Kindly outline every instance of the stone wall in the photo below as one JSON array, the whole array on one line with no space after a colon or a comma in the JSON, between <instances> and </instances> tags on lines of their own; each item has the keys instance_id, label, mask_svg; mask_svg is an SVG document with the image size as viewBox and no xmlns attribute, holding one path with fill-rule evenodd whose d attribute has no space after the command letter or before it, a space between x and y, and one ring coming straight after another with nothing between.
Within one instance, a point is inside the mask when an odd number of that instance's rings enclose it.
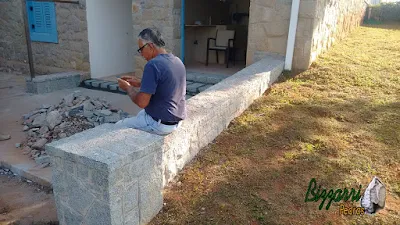
<instances>
[{"instance_id":1,"label":"stone wall","mask_svg":"<svg viewBox=\"0 0 400 225\"><path fill-rule=\"evenodd\" d=\"M196 156L199 151L213 140L229 125L230 121L242 113L274 83L282 72L284 63L282 58L270 56L256 63L189 99L187 103L188 116L177 130L171 134L164 137L129 128L120 128L112 124L104 124L97 127L51 143L46 146L46 151L51 155L53 175L53 188L60 225L80 224L95 225L146 224L159 212L163 205L162 188L175 177L180 170Z\"/></svg>"},{"instance_id":2,"label":"stone wall","mask_svg":"<svg viewBox=\"0 0 400 225\"><path fill-rule=\"evenodd\" d=\"M255 55L259 55L260 52L275 53L284 56L286 52L286 48L289 25L290 20L291 0L252 0L250 3L250 11L247 55L246 64L249 65L256 62Z\"/></svg>"},{"instance_id":3,"label":"stone wall","mask_svg":"<svg viewBox=\"0 0 400 225\"><path fill-rule=\"evenodd\" d=\"M301 0L295 46L293 65L293 69L298 70L302 70L307 69L317 56L330 47L334 41L342 38L361 23L365 11L366 5L363 0ZM249 40L247 56L247 65L254 63L255 59L255 55L260 55L260 52L273 53L281 55L286 55L286 50L292 0L253 0L250 6Z\"/></svg>"},{"instance_id":4,"label":"stone wall","mask_svg":"<svg viewBox=\"0 0 400 225\"><path fill-rule=\"evenodd\" d=\"M135 45L139 33L144 29L150 27L155 27L160 30L166 42L166 47L169 52L171 52L177 56L180 56L180 45L181 35L180 22L181 0L132 0L133 37L134 35ZM146 61L138 54L134 58L134 63L135 73L138 78L141 78Z\"/></svg>"},{"instance_id":5,"label":"stone wall","mask_svg":"<svg viewBox=\"0 0 400 225\"><path fill-rule=\"evenodd\" d=\"M342 39L347 36L350 32L356 28L362 23L367 5L363 0L320 0L311 1L310 5L303 7L310 7L311 5L315 6L316 10L313 23L313 33L311 41L311 56L309 64L316 60L318 55L330 48L334 42ZM314 15L309 15L310 17ZM307 15L302 16L306 17Z\"/></svg>"},{"instance_id":6,"label":"stone wall","mask_svg":"<svg viewBox=\"0 0 400 225\"><path fill-rule=\"evenodd\" d=\"M43 74L72 70L89 71L89 47L87 35L86 8L85 0L80 0L79 4L59 3L55 3L59 44L38 42L32 42L33 59L36 73ZM22 0L6 0L0 2L0 67L7 67L17 71L28 72L29 68L27 63L28 59L25 35L22 12Z\"/></svg>"}]
</instances>

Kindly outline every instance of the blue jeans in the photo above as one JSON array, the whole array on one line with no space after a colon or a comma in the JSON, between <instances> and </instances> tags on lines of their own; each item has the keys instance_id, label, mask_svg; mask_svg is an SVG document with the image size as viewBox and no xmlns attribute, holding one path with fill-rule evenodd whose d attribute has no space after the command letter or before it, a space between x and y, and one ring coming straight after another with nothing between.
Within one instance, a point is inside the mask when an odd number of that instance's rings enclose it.
<instances>
[{"instance_id":1,"label":"blue jeans","mask_svg":"<svg viewBox=\"0 0 400 225\"><path fill-rule=\"evenodd\" d=\"M136 117L127 118L119 121L116 124L117 126L124 127L132 128L144 131L150 133L159 135L164 136L169 134L176 130L179 127L180 123L176 125L165 125L160 123L160 121L156 121L149 115L144 111L146 110L141 110L137 115Z\"/></svg>"}]
</instances>

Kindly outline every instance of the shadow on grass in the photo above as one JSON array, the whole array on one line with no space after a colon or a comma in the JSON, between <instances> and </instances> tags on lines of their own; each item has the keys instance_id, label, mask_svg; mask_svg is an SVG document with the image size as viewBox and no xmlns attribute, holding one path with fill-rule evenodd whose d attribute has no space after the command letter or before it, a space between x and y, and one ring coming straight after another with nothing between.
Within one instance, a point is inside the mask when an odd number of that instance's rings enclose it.
<instances>
[{"instance_id":1,"label":"shadow on grass","mask_svg":"<svg viewBox=\"0 0 400 225\"><path fill-rule=\"evenodd\" d=\"M289 80L294 78L303 72L305 71L303 70L294 70L292 71L284 71L282 74L275 83L276 84L283 83Z\"/></svg>"},{"instance_id":2,"label":"shadow on grass","mask_svg":"<svg viewBox=\"0 0 400 225\"><path fill-rule=\"evenodd\" d=\"M316 178L318 184L327 189L357 188L361 183L362 193L374 175L381 177L390 191L397 185L393 170L400 160L400 156L397 149L400 135L400 104L396 103L374 106L364 99L358 99L344 103L308 102L300 104L287 104L271 112L262 107L266 105L273 106L273 102L267 96L255 103L221 135L186 168L180 179L183 185L172 187L165 196L167 205L163 208L163 213L156 217L152 224L304 224L377 223L395 222L393 215L382 217L342 217L338 215L339 203L334 203L329 210L318 210L321 200L316 203L305 203L305 196L310 179Z\"/></svg>"}]
</instances>

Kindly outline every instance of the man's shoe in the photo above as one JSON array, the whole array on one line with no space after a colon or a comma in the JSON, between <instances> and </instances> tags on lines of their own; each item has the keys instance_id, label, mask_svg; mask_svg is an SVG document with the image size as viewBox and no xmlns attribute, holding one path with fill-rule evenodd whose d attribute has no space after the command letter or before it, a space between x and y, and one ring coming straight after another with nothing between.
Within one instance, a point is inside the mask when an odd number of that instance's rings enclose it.
<instances>
[{"instance_id":1,"label":"man's shoe","mask_svg":"<svg viewBox=\"0 0 400 225\"><path fill-rule=\"evenodd\" d=\"M3 141L8 140L12 137L9 135L0 135L0 141Z\"/></svg>"}]
</instances>

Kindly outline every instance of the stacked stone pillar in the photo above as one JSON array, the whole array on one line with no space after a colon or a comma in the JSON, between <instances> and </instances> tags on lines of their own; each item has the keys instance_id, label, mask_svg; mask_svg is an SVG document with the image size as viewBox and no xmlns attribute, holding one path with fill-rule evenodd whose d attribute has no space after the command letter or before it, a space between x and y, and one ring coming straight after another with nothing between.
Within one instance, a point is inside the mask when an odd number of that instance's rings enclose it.
<instances>
[{"instance_id":1,"label":"stacked stone pillar","mask_svg":"<svg viewBox=\"0 0 400 225\"><path fill-rule=\"evenodd\" d=\"M51 155L53 174L52 181L59 221L61 225L123 225L146 224L158 213L163 204L162 193L162 173L161 166L162 154L161 149L162 137L131 129L118 129L114 124L105 124L94 129L89 130L47 145L45 150Z\"/></svg>"}]
</instances>

